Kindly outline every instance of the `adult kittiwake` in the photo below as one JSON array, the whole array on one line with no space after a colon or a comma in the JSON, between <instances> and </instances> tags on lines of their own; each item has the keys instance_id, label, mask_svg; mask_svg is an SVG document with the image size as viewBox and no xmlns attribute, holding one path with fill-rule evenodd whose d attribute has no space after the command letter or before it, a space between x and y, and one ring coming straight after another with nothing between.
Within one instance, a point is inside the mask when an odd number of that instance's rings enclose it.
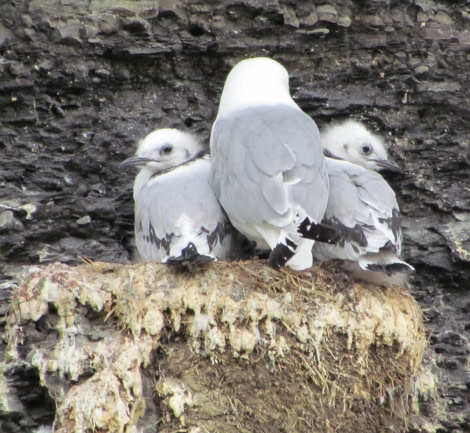
<instances>
[{"instance_id":1,"label":"adult kittiwake","mask_svg":"<svg viewBox=\"0 0 470 433\"><path fill-rule=\"evenodd\" d=\"M386 147L382 138L372 133L361 123L354 120L348 120L344 122L333 124L325 129L321 134L322 145L325 151L325 156L331 156L354 163L375 171L386 170L401 172L401 168L393 161L388 158Z\"/></svg>"},{"instance_id":2,"label":"adult kittiwake","mask_svg":"<svg viewBox=\"0 0 470 433\"><path fill-rule=\"evenodd\" d=\"M127 159L120 164L126 166L135 166L140 168L134 183L135 217L135 239L137 249L143 259L156 260L169 264L202 263L217 259L232 259L232 254L234 230L212 191L210 184L210 159L201 143L194 135L174 129L159 129L150 133L140 142L135 156Z\"/></svg>"},{"instance_id":3,"label":"adult kittiwake","mask_svg":"<svg viewBox=\"0 0 470 433\"><path fill-rule=\"evenodd\" d=\"M342 259L347 261L347 268L360 278L376 283L392 283L404 285L408 274L414 271L413 267L400 258L402 246L402 234L399 207L394 192L381 175L364 167L371 166L371 159L365 154L362 159L356 156L355 161L361 164L330 158L326 158L330 186L328 204L323 223L335 227L340 234L341 240L337 245L315 244L313 252L315 258L320 260L331 259ZM379 161L389 161L384 146L376 143L376 154L381 156ZM336 147L346 149L339 144L347 142L359 142L354 136L344 134ZM376 169L382 169L384 164L375 164ZM386 163L389 167L394 168L393 164ZM358 128L362 136L363 129ZM370 137L364 143L371 142ZM349 157L347 153L342 155Z\"/></svg>"},{"instance_id":4,"label":"adult kittiwake","mask_svg":"<svg viewBox=\"0 0 470 433\"><path fill-rule=\"evenodd\" d=\"M318 129L314 121L300 109L289 94L288 73L281 64L269 58L260 57L243 60L233 67L225 82L216 119L212 129L210 142L212 163L211 179L214 192L234 226L251 241L255 241L259 249L272 249L268 262L271 267L278 268L286 264L293 269L300 270L312 267L312 247L315 241L302 236L328 241L334 239L335 231L319 225L325 212L328 198L328 177Z\"/></svg>"}]
</instances>

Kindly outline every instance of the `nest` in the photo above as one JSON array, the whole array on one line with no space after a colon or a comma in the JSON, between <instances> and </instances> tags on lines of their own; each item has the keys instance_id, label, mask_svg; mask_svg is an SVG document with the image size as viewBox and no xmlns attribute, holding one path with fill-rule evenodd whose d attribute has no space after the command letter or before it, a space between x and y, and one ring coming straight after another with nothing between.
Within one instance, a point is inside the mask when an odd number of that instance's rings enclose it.
<instances>
[{"instance_id":1,"label":"nest","mask_svg":"<svg viewBox=\"0 0 470 433\"><path fill-rule=\"evenodd\" d=\"M413 392L413 378L421 362L426 342L420 308L407 291L397 286L377 286L355 283L328 265L302 272L286 270L274 271L261 262L228 263L218 262L196 268L173 268L154 263L123 265L96 262L77 267L55 264L33 271L13 295L6 326L7 352L3 372L24 363L37 369L41 383L55 402L54 431L59 432L271 432L351 432L406 431ZM28 328L32 324L41 331L41 337L30 338Z\"/></svg>"}]
</instances>

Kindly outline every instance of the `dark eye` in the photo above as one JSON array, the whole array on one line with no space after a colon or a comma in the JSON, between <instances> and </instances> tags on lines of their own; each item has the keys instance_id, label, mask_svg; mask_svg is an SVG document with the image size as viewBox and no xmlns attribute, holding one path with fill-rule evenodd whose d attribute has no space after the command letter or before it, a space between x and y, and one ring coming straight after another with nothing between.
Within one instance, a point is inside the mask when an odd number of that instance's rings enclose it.
<instances>
[{"instance_id":1,"label":"dark eye","mask_svg":"<svg viewBox=\"0 0 470 433\"><path fill-rule=\"evenodd\" d=\"M363 146L362 144L362 153L366 155L369 155L372 151L372 146L368 144L364 144Z\"/></svg>"},{"instance_id":2,"label":"dark eye","mask_svg":"<svg viewBox=\"0 0 470 433\"><path fill-rule=\"evenodd\" d=\"M171 154L173 150L173 146L169 144L162 146L160 150L160 154L163 155L167 155Z\"/></svg>"}]
</instances>

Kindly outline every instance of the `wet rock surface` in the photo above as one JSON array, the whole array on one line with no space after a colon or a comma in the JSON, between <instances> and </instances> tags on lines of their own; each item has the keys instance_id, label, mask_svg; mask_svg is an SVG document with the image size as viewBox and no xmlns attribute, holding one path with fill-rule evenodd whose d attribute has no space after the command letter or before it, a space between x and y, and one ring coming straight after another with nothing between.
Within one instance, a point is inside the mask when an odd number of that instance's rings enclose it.
<instances>
[{"instance_id":1,"label":"wet rock surface","mask_svg":"<svg viewBox=\"0 0 470 433\"><path fill-rule=\"evenodd\" d=\"M70 264L80 263L80 258L124 263L133 259L133 233L132 170L122 170L118 163L135 152L135 142L156 127L178 127L208 137L226 74L239 59L259 55L273 56L290 71L292 93L298 104L322 126L351 116L365 122L389 142L391 153L404 169L403 176L387 177L398 197L403 215L405 257L417 270L410 289L425 310L430 341L427 357L438 380L436 388L421 403L421 411L438 432L470 431L470 347L470 198L469 121L470 7L467 1L352 1L320 2L314 7L311 2L273 1L190 2L176 1L78 1L27 0L0 3L0 236L1 310L4 314L9 293L17 284L24 267L58 261Z\"/></svg>"}]
</instances>

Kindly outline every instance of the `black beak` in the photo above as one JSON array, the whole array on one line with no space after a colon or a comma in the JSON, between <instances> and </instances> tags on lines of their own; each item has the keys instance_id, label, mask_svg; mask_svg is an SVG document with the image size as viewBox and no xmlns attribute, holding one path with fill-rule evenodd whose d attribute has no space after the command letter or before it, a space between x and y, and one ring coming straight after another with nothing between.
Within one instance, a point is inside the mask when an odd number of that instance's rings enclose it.
<instances>
[{"instance_id":1,"label":"black beak","mask_svg":"<svg viewBox=\"0 0 470 433\"><path fill-rule=\"evenodd\" d=\"M399 173L403 173L403 171L401 167L395 162L390 160L375 160L375 161L383 170L393 172Z\"/></svg>"},{"instance_id":2,"label":"black beak","mask_svg":"<svg viewBox=\"0 0 470 433\"><path fill-rule=\"evenodd\" d=\"M138 167L142 166L151 161L154 161L151 159L134 156L129 158L128 158L123 161L120 163L120 167L124 167L129 166Z\"/></svg>"}]
</instances>

